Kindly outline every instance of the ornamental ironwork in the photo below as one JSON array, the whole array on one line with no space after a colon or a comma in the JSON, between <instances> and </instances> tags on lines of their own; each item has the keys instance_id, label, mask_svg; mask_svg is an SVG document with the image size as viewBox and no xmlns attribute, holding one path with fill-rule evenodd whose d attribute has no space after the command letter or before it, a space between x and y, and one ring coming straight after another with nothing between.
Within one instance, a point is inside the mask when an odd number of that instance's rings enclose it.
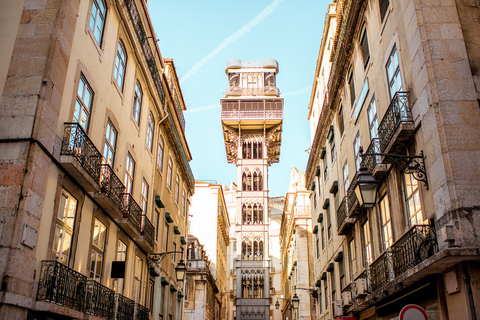
<instances>
[{"instance_id":1,"label":"ornamental ironwork","mask_svg":"<svg viewBox=\"0 0 480 320\"><path fill-rule=\"evenodd\" d=\"M120 294L116 294L115 297L115 319L120 320L129 320L134 319L135 309L135 303L133 300L129 299L124 296Z\"/></svg>"},{"instance_id":2,"label":"ornamental ironwork","mask_svg":"<svg viewBox=\"0 0 480 320\"><path fill-rule=\"evenodd\" d=\"M112 290L102 285L98 282L94 280L87 280L86 285L86 292L85 313L101 317L108 318L114 313L115 303L115 292Z\"/></svg>"},{"instance_id":3,"label":"ornamental ironwork","mask_svg":"<svg viewBox=\"0 0 480 320\"><path fill-rule=\"evenodd\" d=\"M374 291L386 284L394 279L393 266L392 258L392 254L389 249L382 254L369 266L370 276L370 282L372 290Z\"/></svg>"},{"instance_id":4,"label":"ornamental ironwork","mask_svg":"<svg viewBox=\"0 0 480 320\"><path fill-rule=\"evenodd\" d=\"M412 114L409 105L408 100L408 96L409 92L402 92L398 91L394 96L390 103L390 104L378 128L378 132L380 140L380 148L381 152L384 152L394 135L401 123L413 122Z\"/></svg>"},{"instance_id":5,"label":"ornamental ironwork","mask_svg":"<svg viewBox=\"0 0 480 320\"><path fill-rule=\"evenodd\" d=\"M154 241L155 233L155 228L146 215L143 215L142 218L142 233L146 241L153 247L154 245L155 239Z\"/></svg>"},{"instance_id":6,"label":"ornamental ironwork","mask_svg":"<svg viewBox=\"0 0 480 320\"><path fill-rule=\"evenodd\" d=\"M65 123L64 134L62 142L62 147L60 153L62 155L66 155L73 156L91 177L96 181L98 181L100 173L100 167L103 157L90 139L85 131L79 123L68 122Z\"/></svg>"},{"instance_id":7,"label":"ornamental ironwork","mask_svg":"<svg viewBox=\"0 0 480 320\"><path fill-rule=\"evenodd\" d=\"M113 170L110 165L106 164L102 164L100 167L100 181L99 179L100 187L100 192L106 194L119 209L123 212L124 210L124 199L125 187Z\"/></svg>"},{"instance_id":8,"label":"ornamental ironwork","mask_svg":"<svg viewBox=\"0 0 480 320\"><path fill-rule=\"evenodd\" d=\"M123 196L124 201L123 218L126 219L134 226L136 230L140 231L141 229L142 210L141 208L129 193L124 193Z\"/></svg>"}]
</instances>

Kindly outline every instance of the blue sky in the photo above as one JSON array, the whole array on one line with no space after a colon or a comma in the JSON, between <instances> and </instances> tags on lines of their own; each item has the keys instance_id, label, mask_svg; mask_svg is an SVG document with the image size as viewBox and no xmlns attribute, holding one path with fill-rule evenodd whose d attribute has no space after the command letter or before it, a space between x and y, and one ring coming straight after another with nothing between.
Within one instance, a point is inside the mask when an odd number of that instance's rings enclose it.
<instances>
[{"instance_id":1,"label":"blue sky","mask_svg":"<svg viewBox=\"0 0 480 320\"><path fill-rule=\"evenodd\" d=\"M284 100L284 116L280 162L272 165L269 169L269 188L271 197L284 195L288 190L291 166L296 167L300 171L304 171L308 160L307 150L310 145L310 136L307 115L317 56L320 44L328 1L300 0L248 0L240 1L216 0L199 1L187 0L149 0L149 10L163 57L173 59L180 82L187 109L185 113L186 123L186 136L193 159L190 163L196 180L215 180L219 183L227 185L232 181L236 182L236 166L227 162L220 119L220 99L224 97L223 93L228 86L225 64L229 59L252 60L275 59L279 64L279 73L277 77L277 85Z\"/></svg>"}]
</instances>

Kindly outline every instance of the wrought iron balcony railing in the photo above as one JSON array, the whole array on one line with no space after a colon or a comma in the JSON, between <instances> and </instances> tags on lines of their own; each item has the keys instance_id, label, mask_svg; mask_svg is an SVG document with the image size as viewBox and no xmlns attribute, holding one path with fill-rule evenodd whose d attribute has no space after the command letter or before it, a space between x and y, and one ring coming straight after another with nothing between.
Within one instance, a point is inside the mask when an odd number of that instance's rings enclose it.
<instances>
[{"instance_id":1,"label":"wrought iron balcony railing","mask_svg":"<svg viewBox=\"0 0 480 320\"><path fill-rule=\"evenodd\" d=\"M124 210L123 200L125 191L125 187L121 181L110 166L110 165L106 164L102 164L100 172L100 192L106 194L120 210Z\"/></svg>"},{"instance_id":2,"label":"wrought iron balcony railing","mask_svg":"<svg viewBox=\"0 0 480 320\"><path fill-rule=\"evenodd\" d=\"M49 261L45 260L41 262L41 270L36 299L40 301L46 301L69 307L76 310L83 311L85 300L86 286L87 278L83 275L64 265L56 261Z\"/></svg>"},{"instance_id":3,"label":"wrought iron balcony railing","mask_svg":"<svg viewBox=\"0 0 480 320\"><path fill-rule=\"evenodd\" d=\"M343 223L347 217L347 197L344 197L340 203L340 204L337 209L337 228L341 228L340 227Z\"/></svg>"},{"instance_id":4,"label":"wrought iron balcony railing","mask_svg":"<svg viewBox=\"0 0 480 320\"><path fill-rule=\"evenodd\" d=\"M154 247L155 237L155 228L146 215L142 215L142 234L147 242L153 247Z\"/></svg>"},{"instance_id":5,"label":"wrought iron balcony railing","mask_svg":"<svg viewBox=\"0 0 480 320\"><path fill-rule=\"evenodd\" d=\"M376 259L369 267L370 275L370 279L371 289L374 291L386 284L394 279L393 267L392 258L392 254L390 250L387 250Z\"/></svg>"},{"instance_id":6,"label":"wrought iron balcony railing","mask_svg":"<svg viewBox=\"0 0 480 320\"><path fill-rule=\"evenodd\" d=\"M135 303L135 320L149 320L149 309L137 303L136 305Z\"/></svg>"},{"instance_id":7,"label":"wrought iron balcony railing","mask_svg":"<svg viewBox=\"0 0 480 320\"><path fill-rule=\"evenodd\" d=\"M360 164L360 167L365 168L367 168L370 173L372 173L377 165L379 165L382 163L381 158L381 156L375 156L371 155L373 156L364 156ZM372 153L379 153L381 152L380 147L380 139L378 138L373 138L365 153L367 154Z\"/></svg>"},{"instance_id":8,"label":"wrought iron balcony railing","mask_svg":"<svg viewBox=\"0 0 480 320\"><path fill-rule=\"evenodd\" d=\"M128 220L135 228L136 230L141 231L142 210L141 208L129 193L124 193L123 196L123 214L124 212L123 218Z\"/></svg>"},{"instance_id":9,"label":"wrought iron balcony railing","mask_svg":"<svg viewBox=\"0 0 480 320\"><path fill-rule=\"evenodd\" d=\"M100 172L100 167L103 157L102 155L95 146L79 123L66 122L65 125L61 151L60 154L73 156L91 177L96 181L98 181Z\"/></svg>"},{"instance_id":10,"label":"wrought iron balcony railing","mask_svg":"<svg viewBox=\"0 0 480 320\"><path fill-rule=\"evenodd\" d=\"M134 319L135 309L135 303L133 300L129 299L124 296L120 294L116 294L115 297L115 310L114 315L116 320L129 320Z\"/></svg>"},{"instance_id":11,"label":"wrought iron balcony railing","mask_svg":"<svg viewBox=\"0 0 480 320\"><path fill-rule=\"evenodd\" d=\"M413 122L411 110L408 103L408 92L397 92L392 99L388 108L378 128L378 132L380 140L380 146L381 152L385 152L387 147L401 123Z\"/></svg>"},{"instance_id":12,"label":"wrought iron balcony railing","mask_svg":"<svg viewBox=\"0 0 480 320\"><path fill-rule=\"evenodd\" d=\"M115 303L115 292L112 290L102 285L98 282L94 280L87 280L86 285L86 292L85 313L101 317L109 318L114 313Z\"/></svg>"},{"instance_id":13,"label":"wrought iron balcony railing","mask_svg":"<svg viewBox=\"0 0 480 320\"><path fill-rule=\"evenodd\" d=\"M395 276L399 276L411 268L417 265L424 260L438 252L438 246L435 231L430 225L415 225L408 230L405 234L392 245L392 257Z\"/></svg>"}]
</instances>

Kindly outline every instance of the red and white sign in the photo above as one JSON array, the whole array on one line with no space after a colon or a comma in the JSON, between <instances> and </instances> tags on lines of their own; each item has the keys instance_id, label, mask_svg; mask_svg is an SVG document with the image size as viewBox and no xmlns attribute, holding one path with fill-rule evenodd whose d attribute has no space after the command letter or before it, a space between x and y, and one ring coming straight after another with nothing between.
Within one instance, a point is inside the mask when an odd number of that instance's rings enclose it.
<instances>
[{"instance_id":1,"label":"red and white sign","mask_svg":"<svg viewBox=\"0 0 480 320\"><path fill-rule=\"evenodd\" d=\"M428 320L427 314L426 313L420 306L412 304L408 305L406 305L401 311L399 315L399 320Z\"/></svg>"}]
</instances>

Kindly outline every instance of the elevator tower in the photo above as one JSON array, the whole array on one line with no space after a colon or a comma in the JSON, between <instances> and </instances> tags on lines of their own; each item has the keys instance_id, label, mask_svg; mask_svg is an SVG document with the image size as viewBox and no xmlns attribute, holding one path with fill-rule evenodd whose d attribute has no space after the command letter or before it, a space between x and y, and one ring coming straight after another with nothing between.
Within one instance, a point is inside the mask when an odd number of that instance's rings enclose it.
<instances>
[{"instance_id":1,"label":"elevator tower","mask_svg":"<svg viewBox=\"0 0 480 320\"><path fill-rule=\"evenodd\" d=\"M268 59L261 61L251 61L231 60L226 63L226 72L229 81L229 85L221 102L221 117L227 161L237 166L237 214L235 227L236 241L236 258L232 265L235 276L235 304L237 320L270 320L270 282L271 260L269 256L268 207L269 192L268 185L268 169L271 164L279 162L283 115L283 99L276 85L276 76L278 72L278 62L272 59Z\"/></svg>"}]
</instances>

